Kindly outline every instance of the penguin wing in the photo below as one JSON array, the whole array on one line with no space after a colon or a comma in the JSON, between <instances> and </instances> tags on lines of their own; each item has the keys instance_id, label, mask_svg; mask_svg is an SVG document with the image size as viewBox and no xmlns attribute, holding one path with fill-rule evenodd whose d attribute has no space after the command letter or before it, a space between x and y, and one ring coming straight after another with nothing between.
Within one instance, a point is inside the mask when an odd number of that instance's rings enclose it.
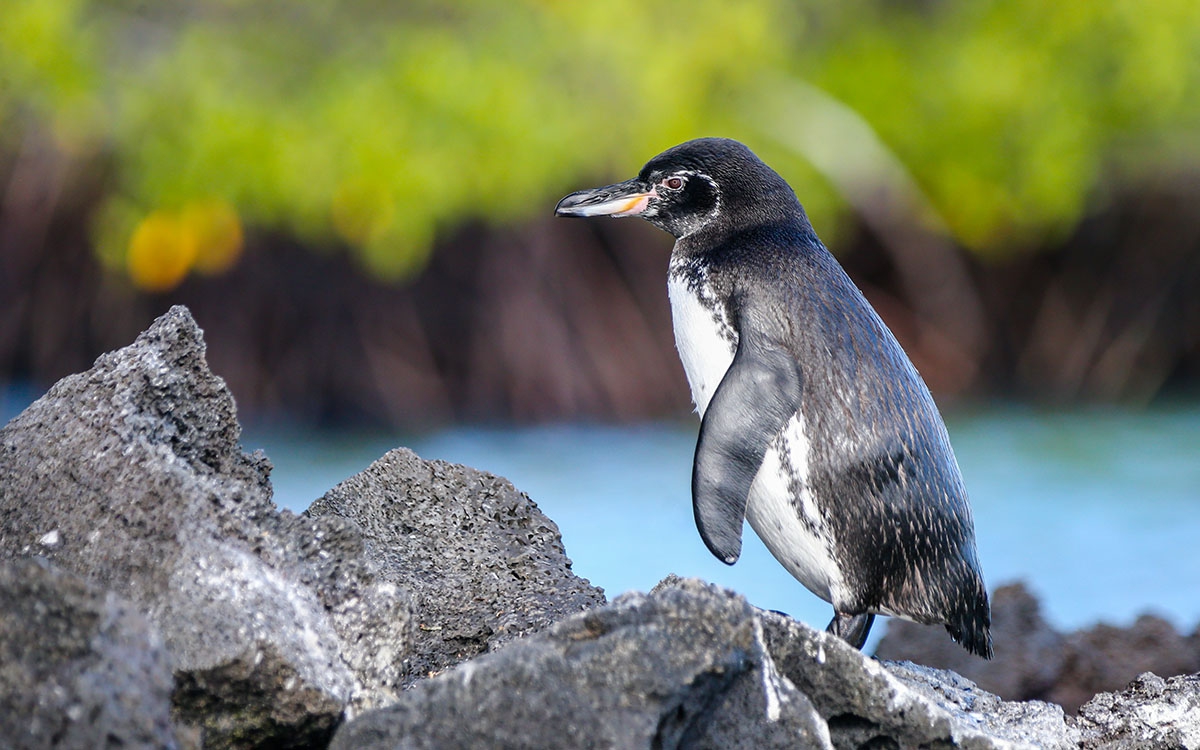
<instances>
[{"instance_id":1,"label":"penguin wing","mask_svg":"<svg viewBox=\"0 0 1200 750\"><path fill-rule=\"evenodd\" d=\"M734 358L714 394L703 416L694 460L692 486L694 515L702 539L713 554L727 564L733 564L740 557L743 524L750 489L769 445L801 406L802 379L798 364L793 356L750 326L742 325Z\"/></svg>"}]
</instances>

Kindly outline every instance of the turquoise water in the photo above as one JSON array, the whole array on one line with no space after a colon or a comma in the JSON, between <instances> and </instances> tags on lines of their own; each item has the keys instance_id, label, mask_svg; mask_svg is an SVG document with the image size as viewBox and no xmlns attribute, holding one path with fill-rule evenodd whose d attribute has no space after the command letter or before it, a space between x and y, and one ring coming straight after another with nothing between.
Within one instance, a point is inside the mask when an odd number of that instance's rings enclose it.
<instances>
[{"instance_id":1,"label":"turquoise water","mask_svg":"<svg viewBox=\"0 0 1200 750\"><path fill-rule=\"evenodd\" d=\"M990 588L1017 579L1024 579L1042 601L1044 616L1059 629L1081 628L1099 621L1128 625L1141 612L1155 612L1187 632L1200 624L1200 404L1184 404L1144 411L1096 410L1059 413L1012 407L949 415L948 427L973 502L981 562ZM509 478L557 522L576 572L605 589L610 598L628 589L647 590L668 573L701 577L739 591L757 606L784 611L821 628L829 619L830 609L782 570L748 528L742 559L729 568L708 554L694 527L689 498L690 468L697 424L687 420L630 426L570 425L521 428L457 428L419 436L349 434L277 429L248 429L242 439L247 450L263 448L276 467L272 476L277 504L297 511L395 446L408 446L422 456L468 464ZM0 387L0 415L5 423L39 393Z\"/></svg>"},{"instance_id":2,"label":"turquoise water","mask_svg":"<svg viewBox=\"0 0 1200 750\"><path fill-rule=\"evenodd\" d=\"M1026 581L1042 601L1044 615L1057 628L1072 629L1102 621L1126 625L1142 612L1156 612L1189 632L1200 622L1200 404L1136 412L1106 411L1048 413L1019 408L1000 408L952 416L947 424L974 506L980 558L990 588L1019 578ZM405 444L422 456L468 464L509 478L558 523L575 571L605 589L610 598L628 589L647 590L668 573L701 577L739 591L757 606L783 611L821 628L831 616L830 608L792 579L747 529L743 557L729 568L709 555L694 527L689 495L690 467L697 425L690 421L617 427L588 425L517 428L458 428L418 437L339 435L249 430L243 440L247 449L263 448L276 466L273 478L278 504L299 511L339 481L359 471L392 447Z\"/></svg>"}]
</instances>

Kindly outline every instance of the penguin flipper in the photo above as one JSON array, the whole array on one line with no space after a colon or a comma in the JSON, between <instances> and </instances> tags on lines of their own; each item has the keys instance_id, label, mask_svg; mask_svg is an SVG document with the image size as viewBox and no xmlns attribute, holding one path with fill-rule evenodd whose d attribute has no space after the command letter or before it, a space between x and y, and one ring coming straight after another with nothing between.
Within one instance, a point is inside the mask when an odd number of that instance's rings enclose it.
<instances>
[{"instance_id":1,"label":"penguin flipper","mask_svg":"<svg viewBox=\"0 0 1200 750\"><path fill-rule=\"evenodd\" d=\"M732 363L715 391L703 417L695 454L692 479L693 507L696 523L704 543L715 556L727 564L733 564L740 556L743 526L750 489L770 443L801 406L802 380L798 365L791 354L759 336L743 331Z\"/></svg>"}]
</instances>

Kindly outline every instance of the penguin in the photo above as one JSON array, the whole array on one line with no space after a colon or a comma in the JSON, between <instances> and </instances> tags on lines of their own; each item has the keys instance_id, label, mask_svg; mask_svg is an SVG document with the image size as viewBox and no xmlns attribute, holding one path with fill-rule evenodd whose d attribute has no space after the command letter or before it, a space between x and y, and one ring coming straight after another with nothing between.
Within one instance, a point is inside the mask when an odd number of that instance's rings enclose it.
<instances>
[{"instance_id":1,"label":"penguin","mask_svg":"<svg viewBox=\"0 0 1200 750\"><path fill-rule=\"evenodd\" d=\"M744 145L731 139L703 138L680 144L652 158L632 180L569 194L556 205L555 214L562 217L639 216L677 238L668 265L668 289L676 344L701 423L694 458L691 487L695 520L704 544L719 560L731 565L740 557L744 520L748 522L777 560L808 590L834 606L827 630L861 650L877 613L945 627L952 639L974 654L991 659L990 606L976 550L973 520L967 493L942 419L927 387L892 333L817 236L791 186Z\"/></svg>"}]
</instances>

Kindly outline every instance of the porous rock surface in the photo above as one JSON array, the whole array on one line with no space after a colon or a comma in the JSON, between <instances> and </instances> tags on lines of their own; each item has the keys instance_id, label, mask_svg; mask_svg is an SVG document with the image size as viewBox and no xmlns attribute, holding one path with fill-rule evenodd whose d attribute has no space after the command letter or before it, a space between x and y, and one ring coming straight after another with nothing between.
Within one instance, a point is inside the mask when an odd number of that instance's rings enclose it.
<instances>
[{"instance_id":1,"label":"porous rock surface","mask_svg":"<svg viewBox=\"0 0 1200 750\"><path fill-rule=\"evenodd\" d=\"M562 747L629 748L1192 748L1200 744L1200 676L1162 680L1146 674L1123 693L1100 694L1082 708L1080 718L1067 716L1059 705L1037 701L1004 701L952 671L868 657L836 638L778 614L754 609L736 594L702 582L671 577L649 594L625 594L606 606L568 617L549 629L415 685L390 706L368 712L338 729L333 748Z\"/></svg>"},{"instance_id":2,"label":"porous rock surface","mask_svg":"<svg viewBox=\"0 0 1200 750\"><path fill-rule=\"evenodd\" d=\"M414 686L392 706L368 713L344 726L335 737L333 748L561 747L643 748L725 747L731 730L748 725L735 712L749 704L775 718L774 725L759 721L759 730L777 729L774 741L761 746L829 747L824 727L809 702L779 675L769 671L762 632L748 604L739 596L693 580L647 595L634 593L622 596L608 606L573 615L544 632L468 662L447 673ZM730 692L740 693L741 701L723 705Z\"/></svg>"},{"instance_id":3,"label":"porous rock surface","mask_svg":"<svg viewBox=\"0 0 1200 750\"><path fill-rule=\"evenodd\" d=\"M1200 748L1200 674L1174 676L1166 680L1151 673L1143 673L1122 691L1097 695L1080 708L1079 720L1082 736L1081 747L1087 750L1102 748L1110 750L1168 750Z\"/></svg>"},{"instance_id":4,"label":"porous rock surface","mask_svg":"<svg viewBox=\"0 0 1200 750\"><path fill-rule=\"evenodd\" d=\"M933 669L908 662L882 662L866 656L836 638L774 613L764 612L763 617L769 647L780 671L811 699L828 722L835 747L962 747L985 748L1025 747L1068 748L1077 742L1077 735L1058 706L1037 701L1005 702L953 672Z\"/></svg>"},{"instance_id":5,"label":"porous rock surface","mask_svg":"<svg viewBox=\"0 0 1200 750\"><path fill-rule=\"evenodd\" d=\"M0 560L0 746L77 748L116 747L170 747L178 742L171 719L172 676L166 649L154 628L130 603L40 559Z\"/></svg>"},{"instance_id":6,"label":"porous rock surface","mask_svg":"<svg viewBox=\"0 0 1200 750\"><path fill-rule=\"evenodd\" d=\"M413 652L405 668L405 685L545 627L566 615L605 603L603 592L573 574L557 526L507 480L464 466L422 459L406 448L388 452L360 474L341 483L311 505L305 514L317 518L336 517L350 521L366 541L366 554L387 578L411 593L416 624Z\"/></svg>"},{"instance_id":7,"label":"porous rock surface","mask_svg":"<svg viewBox=\"0 0 1200 750\"><path fill-rule=\"evenodd\" d=\"M1139 675L1148 672L1164 677L1200 673L1200 637L1181 635L1169 621L1152 614L1142 614L1128 628L1102 623L1068 634L1065 638L1062 670L1046 699L1061 704L1071 713L1098 693L1121 690Z\"/></svg>"}]
</instances>

